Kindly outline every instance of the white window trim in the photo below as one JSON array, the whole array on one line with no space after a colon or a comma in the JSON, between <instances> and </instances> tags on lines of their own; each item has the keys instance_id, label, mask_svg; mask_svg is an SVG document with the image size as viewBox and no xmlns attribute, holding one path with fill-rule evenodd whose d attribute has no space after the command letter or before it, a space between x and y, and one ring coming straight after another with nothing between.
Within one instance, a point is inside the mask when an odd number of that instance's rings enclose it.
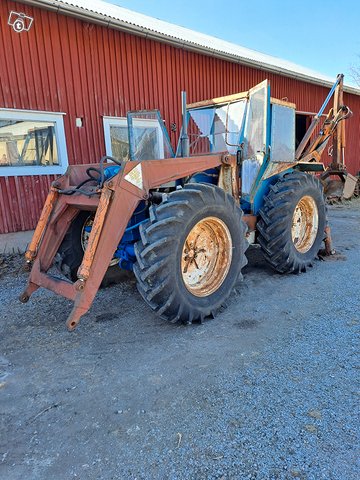
<instances>
[{"instance_id":1,"label":"white window trim","mask_svg":"<svg viewBox=\"0 0 360 480\"><path fill-rule=\"evenodd\" d=\"M128 127L127 117L118 117L104 116L103 119L104 132L105 142L105 147L106 155L112 156L112 151L110 130L110 126L115 126ZM158 131L159 139L159 147L160 149L159 156L164 159L164 152L163 131L157 121L156 126ZM146 128L146 127L154 125L153 121L150 119L136 119L137 125L138 126Z\"/></svg>"},{"instance_id":2,"label":"white window trim","mask_svg":"<svg viewBox=\"0 0 360 480\"><path fill-rule=\"evenodd\" d=\"M68 166L68 160L66 144L66 140L63 117L64 117L65 113L59 113L28 110L10 109L0 109L0 119L10 120L45 121L55 123L55 138L56 142L59 165L49 166L6 166L0 167L0 177L9 176L22 176L45 175L59 175L65 173Z\"/></svg>"},{"instance_id":3,"label":"white window trim","mask_svg":"<svg viewBox=\"0 0 360 480\"><path fill-rule=\"evenodd\" d=\"M104 116L103 119L104 134L105 140L105 149L106 155L111 156L112 156L111 136L110 133L110 126L115 126L113 125L124 127L128 128L127 127L127 118L125 117L116 117Z\"/></svg>"}]
</instances>

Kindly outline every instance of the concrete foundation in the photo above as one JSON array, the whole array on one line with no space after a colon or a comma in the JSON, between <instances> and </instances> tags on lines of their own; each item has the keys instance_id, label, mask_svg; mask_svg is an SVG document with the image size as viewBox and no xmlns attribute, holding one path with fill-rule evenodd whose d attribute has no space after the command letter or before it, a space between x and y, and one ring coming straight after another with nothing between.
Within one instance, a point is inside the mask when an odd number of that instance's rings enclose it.
<instances>
[{"instance_id":1,"label":"concrete foundation","mask_svg":"<svg viewBox=\"0 0 360 480\"><path fill-rule=\"evenodd\" d=\"M27 246L31 240L34 230L26 231L4 234L0 234L0 254L21 254L25 253Z\"/></svg>"}]
</instances>

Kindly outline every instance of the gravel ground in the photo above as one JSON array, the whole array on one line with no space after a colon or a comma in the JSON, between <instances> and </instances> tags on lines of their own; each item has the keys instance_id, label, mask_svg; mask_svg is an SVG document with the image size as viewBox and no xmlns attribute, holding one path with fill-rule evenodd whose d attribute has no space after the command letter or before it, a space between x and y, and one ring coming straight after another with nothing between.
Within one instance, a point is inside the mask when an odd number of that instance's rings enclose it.
<instances>
[{"instance_id":1,"label":"gravel ground","mask_svg":"<svg viewBox=\"0 0 360 480\"><path fill-rule=\"evenodd\" d=\"M0 277L1 354L0 359L0 477L7 480L20 479L293 479L355 480L359 478L359 399L358 340L360 317L359 279L360 265L360 202L329 208L338 255L327 261L318 261L308 273L300 275L277 275L265 266L258 249L251 249L241 291L232 297L229 308L214 320L189 327L168 325L154 315L140 299L133 280L99 292L93 307L74 333L66 332L64 322L71 307L69 302L46 291L37 291L26 306L17 302L27 277L19 271L19 259L3 259Z\"/></svg>"}]
</instances>

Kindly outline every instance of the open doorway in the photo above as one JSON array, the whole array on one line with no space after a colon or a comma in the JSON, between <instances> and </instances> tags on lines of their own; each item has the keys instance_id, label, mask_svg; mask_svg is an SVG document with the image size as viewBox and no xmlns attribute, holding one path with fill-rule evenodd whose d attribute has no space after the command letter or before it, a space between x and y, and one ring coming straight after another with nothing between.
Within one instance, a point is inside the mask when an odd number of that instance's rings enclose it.
<instances>
[{"instance_id":1,"label":"open doorway","mask_svg":"<svg viewBox=\"0 0 360 480\"><path fill-rule=\"evenodd\" d=\"M306 132L310 125L312 117L309 115L301 113L296 113L295 120L295 149L296 149L303 138Z\"/></svg>"}]
</instances>

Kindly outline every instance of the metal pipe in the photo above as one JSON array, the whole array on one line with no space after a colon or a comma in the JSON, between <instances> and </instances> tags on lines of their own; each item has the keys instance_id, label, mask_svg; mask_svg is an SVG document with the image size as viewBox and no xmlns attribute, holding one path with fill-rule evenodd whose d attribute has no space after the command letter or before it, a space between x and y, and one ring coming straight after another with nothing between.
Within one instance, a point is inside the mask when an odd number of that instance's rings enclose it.
<instances>
[{"instance_id":1,"label":"metal pipe","mask_svg":"<svg viewBox=\"0 0 360 480\"><path fill-rule=\"evenodd\" d=\"M317 115L316 112L302 111L300 111L296 110L296 115L300 115L309 116L313 117ZM323 117L324 117L328 116L325 114L320 115Z\"/></svg>"},{"instance_id":2,"label":"metal pipe","mask_svg":"<svg viewBox=\"0 0 360 480\"><path fill-rule=\"evenodd\" d=\"M189 138L187 134L187 124L186 95L186 91L182 91L181 93L182 107L182 120L181 141L181 156L184 157L189 157L190 155L190 151Z\"/></svg>"},{"instance_id":3,"label":"metal pipe","mask_svg":"<svg viewBox=\"0 0 360 480\"><path fill-rule=\"evenodd\" d=\"M343 80L344 75L342 74L338 74L337 78L334 84L324 102L317 115L317 116L321 116L325 109L336 88L340 82L341 81Z\"/></svg>"}]
</instances>

